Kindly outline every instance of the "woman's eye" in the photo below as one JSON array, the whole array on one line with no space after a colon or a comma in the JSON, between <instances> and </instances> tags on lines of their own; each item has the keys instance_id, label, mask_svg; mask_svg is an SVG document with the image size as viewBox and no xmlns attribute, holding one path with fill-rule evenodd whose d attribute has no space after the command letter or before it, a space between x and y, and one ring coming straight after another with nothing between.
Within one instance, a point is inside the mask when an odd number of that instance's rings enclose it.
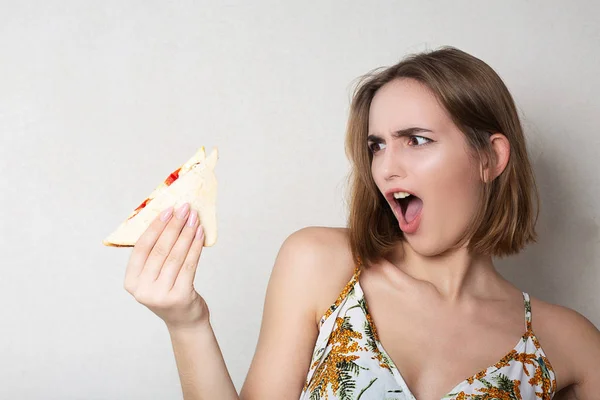
<instances>
[{"instance_id":1,"label":"woman's eye","mask_svg":"<svg viewBox=\"0 0 600 400\"><path fill-rule=\"evenodd\" d=\"M368 147L373 154L381 150L385 147L385 144L381 143L370 143Z\"/></svg>"},{"instance_id":2,"label":"woman's eye","mask_svg":"<svg viewBox=\"0 0 600 400\"><path fill-rule=\"evenodd\" d=\"M416 136L416 135L410 137L410 143L416 145L414 146L419 146L424 145L430 142L431 142L431 140L427 138L420 136ZM416 144L414 144L415 142L416 140Z\"/></svg>"}]
</instances>

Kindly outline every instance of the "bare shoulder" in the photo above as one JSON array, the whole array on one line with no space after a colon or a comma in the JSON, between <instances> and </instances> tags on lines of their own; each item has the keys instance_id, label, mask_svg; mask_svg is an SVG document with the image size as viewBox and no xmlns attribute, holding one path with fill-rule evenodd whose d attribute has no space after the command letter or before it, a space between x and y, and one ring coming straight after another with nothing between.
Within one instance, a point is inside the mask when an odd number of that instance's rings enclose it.
<instances>
[{"instance_id":1,"label":"bare shoulder","mask_svg":"<svg viewBox=\"0 0 600 400\"><path fill-rule=\"evenodd\" d=\"M591 381L600 381L600 332L594 324L584 316L576 311L566 307L546 302L532 297L531 301L533 329L556 372L559 389L570 386L581 398L588 398L584 393L587 384Z\"/></svg>"},{"instance_id":2,"label":"bare shoulder","mask_svg":"<svg viewBox=\"0 0 600 400\"><path fill-rule=\"evenodd\" d=\"M573 342L582 341L586 344L600 346L600 332L589 319L572 309L562 306L546 302L536 298L532 297L531 301L533 320L533 327L538 335L543 335L546 340L550 341L554 338L561 339L565 339L569 338ZM572 340L575 336L579 339L576 341Z\"/></svg>"},{"instance_id":3,"label":"bare shoulder","mask_svg":"<svg viewBox=\"0 0 600 400\"><path fill-rule=\"evenodd\" d=\"M268 283L259 338L256 349L248 374L241 391L240 398L248 399L283 398L299 398L306 378L318 333L318 318L336 298L339 292L352 275L353 269L345 229L335 228L309 227L295 232L286 238L279 251Z\"/></svg>"},{"instance_id":4,"label":"bare shoulder","mask_svg":"<svg viewBox=\"0 0 600 400\"><path fill-rule=\"evenodd\" d=\"M315 300L315 318L317 322L325 311L335 300L346 284L352 277L355 266L353 262L346 228L322 227L311 226L299 230L291 234L284 242L277 257L278 259L273 270L272 275L280 274L293 275L297 283L303 287L298 290L305 290L310 292L310 297Z\"/></svg>"}]
</instances>

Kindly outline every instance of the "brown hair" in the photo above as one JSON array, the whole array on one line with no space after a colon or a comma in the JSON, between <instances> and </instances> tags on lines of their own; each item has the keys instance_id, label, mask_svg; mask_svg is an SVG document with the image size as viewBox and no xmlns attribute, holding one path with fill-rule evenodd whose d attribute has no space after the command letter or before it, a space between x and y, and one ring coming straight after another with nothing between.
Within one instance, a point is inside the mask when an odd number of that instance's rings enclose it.
<instances>
[{"instance_id":1,"label":"brown hair","mask_svg":"<svg viewBox=\"0 0 600 400\"><path fill-rule=\"evenodd\" d=\"M403 235L392 212L385 199L378 189L371 175L371 165L372 155L367 146L369 108L375 93L385 84L397 78L411 78L427 86L446 110L455 124L464 134L469 146L478 160L493 159L494 155L489 138L490 134L501 133L507 137L511 147L510 155L507 166L500 176L482 185L479 209L457 246L469 241L468 248L471 252L502 257L517 253L528 243L536 241L535 225L539 214L539 198L522 128L514 102L506 86L494 70L484 62L477 58L453 47L443 47L438 50L409 55L393 66L374 70L361 77L353 95L347 127L346 140L346 154L351 164L348 226L350 243L354 259L357 263L367 265L389 252L398 241L403 239Z\"/></svg>"}]
</instances>

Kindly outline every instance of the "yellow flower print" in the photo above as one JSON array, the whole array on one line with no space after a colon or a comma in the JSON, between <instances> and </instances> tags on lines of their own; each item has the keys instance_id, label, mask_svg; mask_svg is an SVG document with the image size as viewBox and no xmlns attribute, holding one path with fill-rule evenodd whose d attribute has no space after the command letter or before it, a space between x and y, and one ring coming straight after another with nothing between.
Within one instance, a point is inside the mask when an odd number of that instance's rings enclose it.
<instances>
[{"instance_id":1,"label":"yellow flower print","mask_svg":"<svg viewBox=\"0 0 600 400\"><path fill-rule=\"evenodd\" d=\"M358 345L357 339L362 339L363 335L353 330L348 317L343 318L336 318L335 326L331 334L327 345L331 346L331 350L321 365L316 369L312 382L309 387L310 391L328 400L327 386L331 386L332 391L337 394L340 389L340 368L346 367L353 371L357 371L360 367L353 362L361 357L352 354L365 349ZM315 368L318 364L320 360L316 360L310 368Z\"/></svg>"}]
</instances>

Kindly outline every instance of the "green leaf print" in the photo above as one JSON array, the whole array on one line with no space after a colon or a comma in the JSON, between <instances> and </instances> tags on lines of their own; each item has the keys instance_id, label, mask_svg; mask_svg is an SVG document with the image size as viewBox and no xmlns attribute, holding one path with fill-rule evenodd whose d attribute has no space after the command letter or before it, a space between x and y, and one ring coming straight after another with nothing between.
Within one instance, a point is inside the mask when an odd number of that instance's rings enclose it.
<instances>
[{"instance_id":1,"label":"green leaf print","mask_svg":"<svg viewBox=\"0 0 600 400\"><path fill-rule=\"evenodd\" d=\"M356 399L356 400L360 400L362 396L366 391L368 389L369 389L378 378L375 378L370 381L370 383L364 388L363 388Z\"/></svg>"},{"instance_id":2,"label":"green leaf print","mask_svg":"<svg viewBox=\"0 0 600 400\"><path fill-rule=\"evenodd\" d=\"M309 399L312 400L321 400L321 393L324 393L324 389L323 385L324 383L322 380L313 390L310 395Z\"/></svg>"},{"instance_id":3,"label":"green leaf print","mask_svg":"<svg viewBox=\"0 0 600 400\"><path fill-rule=\"evenodd\" d=\"M354 369L348 365L349 366L340 366L340 371L338 379L339 387L337 395L339 396L340 400L353 400L352 397L353 391L356 387L354 378L348 373L348 369Z\"/></svg>"},{"instance_id":4,"label":"green leaf print","mask_svg":"<svg viewBox=\"0 0 600 400\"><path fill-rule=\"evenodd\" d=\"M342 324L340 328L341 330L352 331L353 331L353 327L350 321L350 316L345 316L343 320Z\"/></svg>"},{"instance_id":5,"label":"green leaf print","mask_svg":"<svg viewBox=\"0 0 600 400\"><path fill-rule=\"evenodd\" d=\"M546 364L543 358L539 356L537 360L540 365L540 367L542 371L543 377L549 381L551 380L550 374Z\"/></svg>"},{"instance_id":6,"label":"green leaf print","mask_svg":"<svg viewBox=\"0 0 600 400\"><path fill-rule=\"evenodd\" d=\"M514 389L514 382L507 377L507 376L503 374L499 374L498 376L494 378L498 385L497 388L505 392L508 392L512 393Z\"/></svg>"}]
</instances>

